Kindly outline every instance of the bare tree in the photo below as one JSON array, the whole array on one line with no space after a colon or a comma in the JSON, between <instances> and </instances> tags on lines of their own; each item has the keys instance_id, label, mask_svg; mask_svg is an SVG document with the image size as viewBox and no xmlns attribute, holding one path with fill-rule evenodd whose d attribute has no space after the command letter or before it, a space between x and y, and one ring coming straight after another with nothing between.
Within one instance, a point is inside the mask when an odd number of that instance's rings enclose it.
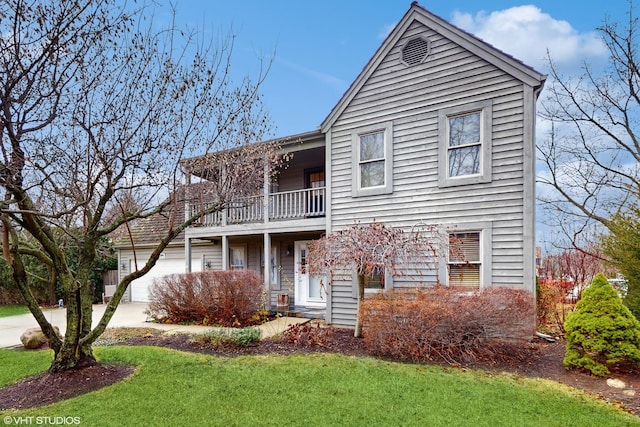
<instances>
[{"instance_id":1,"label":"bare tree","mask_svg":"<svg viewBox=\"0 0 640 427\"><path fill-rule=\"evenodd\" d=\"M565 280L573 286L577 298L581 294L582 290L588 286L596 275L604 270L603 260L599 249L597 243L593 242L579 244L587 250L568 249L556 254L549 255L543 258L540 276L543 280Z\"/></svg>"},{"instance_id":2,"label":"bare tree","mask_svg":"<svg viewBox=\"0 0 640 427\"><path fill-rule=\"evenodd\" d=\"M385 275L394 276L408 275L423 277L430 273L435 285L439 285L439 264L449 246L448 235L432 225L418 225L408 232L379 222L375 222L368 224L354 224L342 230L335 231L309 244L308 266L310 274L328 278L329 284L336 280L350 280L355 273L358 283L358 307L364 298L366 285L372 280L385 280ZM357 315L354 335L359 338L362 334L361 318Z\"/></svg>"},{"instance_id":3,"label":"bare tree","mask_svg":"<svg viewBox=\"0 0 640 427\"><path fill-rule=\"evenodd\" d=\"M572 78L563 75L549 57L551 79L546 90L547 95L542 104L541 115L552 123L548 138L538 146L541 159L547 170L539 181L550 189L540 200L554 226L559 226L571 243L577 247L577 237L585 232L591 232L595 223L606 231L613 216L626 211L637 202L640 194L640 136L638 132L638 119L640 115L640 77L638 51L638 21L634 14L633 2L629 1L628 21L624 23L613 22L608 17L597 30L609 54L608 62L602 70L590 64L584 64L581 75Z\"/></svg>"},{"instance_id":4,"label":"bare tree","mask_svg":"<svg viewBox=\"0 0 640 427\"><path fill-rule=\"evenodd\" d=\"M261 105L258 89L265 75L262 68L257 78L233 82L231 64L234 34L211 41L205 40L197 33L180 31L173 23L160 30L151 19L154 9L131 9L116 0L41 1L9 0L0 5L0 132L1 142L0 183L6 194L0 206L4 254L13 269L13 277L32 314L50 340L55 353L51 368L53 372L95 363L91 345L104 330L130 283L150 270L170 241L206 211L187 217L180 214L187 192L181 190L181 159L200 154L201 166L220 171L220 159L204 155L210 152L243 153L224 165L225 172L209 177L219 183L213 203L207 205L208 212L224 208L232 198L257 190L263 185L264 170L277 160L276 144L257 144L269 130L269 120ZM129 226L135 220L160 213L170 219L163 237L144 266L123 278L98 324L92 325L92 296L88 280L101 238ZM65 336L59 340L34 299L26 282L24 255L35 256L55 274L65 296L67 319ZM78 263L72 269L63 248L72 246L78 249ZM38 246L25 248L18 236L25 231Z\"/></svg>"}]
</instances>

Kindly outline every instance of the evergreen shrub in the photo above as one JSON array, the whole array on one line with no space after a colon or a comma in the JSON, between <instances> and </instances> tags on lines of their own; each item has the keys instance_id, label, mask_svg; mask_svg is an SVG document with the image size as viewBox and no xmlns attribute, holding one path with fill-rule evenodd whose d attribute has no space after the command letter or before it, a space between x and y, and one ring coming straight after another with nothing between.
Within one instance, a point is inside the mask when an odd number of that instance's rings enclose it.
<instances>
[{"instance_id":1,"label":"evergreen shrub","mask_svg":"<svg viewBox=\"0 0 640 427\"><path fill-rule=\"evenodd\" d=\"M575 309L568 317L565 323L566 354L564 360L564 365L569 368L581 368L586 369L597 375L607 375L612 367L620 366L636 368L640 367L640 323L623 303L617 293L602 274L598 274L593 280L589 287L583 291L582 298L576 305Z\"/></svg>"}]
</instances>

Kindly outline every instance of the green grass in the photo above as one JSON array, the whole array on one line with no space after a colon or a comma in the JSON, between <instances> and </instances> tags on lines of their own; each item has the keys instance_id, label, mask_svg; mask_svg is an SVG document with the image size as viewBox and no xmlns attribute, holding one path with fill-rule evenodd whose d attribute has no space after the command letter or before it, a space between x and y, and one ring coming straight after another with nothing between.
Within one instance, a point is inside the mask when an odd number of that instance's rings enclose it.
<instances>
[{"instance_id":1,"label":"green grass","mask_svg":"<svg viewBox=\"0 0 640 427\"><path fill-rule=\"evenodd\" d=\"M23 411L7 411L4 416L50 416L79 417L83 426L193 426L197 425L224 426L271 426L294 425L317 426L489 426L640 426L640 419L577 391L553 382L420 365L401 364L369 358L359 358L335 355L249 356L231 359L179 352L163 348L110 346L96 348L96 354L104 362L138 365L137 372L130 378L101 390L49 406ZM0 385L47 368L51 356L50 352L23 352L0 350Z\"/></svg>"},{"instance_id":2,"label":"green grass","mask_svg":"<svg viewBox=\"0 0 640 427\"><path fill-rule=\"evenodd\" d=\"M0 317L4 317L29 313L29 311L26 306L18 305L0 305Z\"/></svg>"}]
</instances>

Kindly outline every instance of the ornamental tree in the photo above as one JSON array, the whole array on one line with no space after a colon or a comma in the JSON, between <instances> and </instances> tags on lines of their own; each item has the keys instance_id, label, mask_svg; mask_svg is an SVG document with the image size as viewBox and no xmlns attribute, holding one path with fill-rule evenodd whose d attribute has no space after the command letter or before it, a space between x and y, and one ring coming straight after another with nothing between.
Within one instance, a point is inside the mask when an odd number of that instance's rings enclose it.
<instances>
[{"instance_id":1,"label":"ornamental tree","mask_svg":"<svg viewBox=\"0 0 640 427\"><path fill-rule=\"evenodd\" d=\"M357 286L358 312L365 295L365 284L374 276L381 276L384 281L384 275L397 276L409 274L421 276L430 271L435 281L435 285L439 285L438 265L449 245L448 235L432 225L418 225L407 231L378 222L367 224L356 223L344 229L332 232L309 244L308 266L311 274L329 278L329 285L335 280L351 280L354 273L357 277ZM362 335L362 323L359 315L357 316L354 334L357 338Z\"/></svg>"}]
</instances>

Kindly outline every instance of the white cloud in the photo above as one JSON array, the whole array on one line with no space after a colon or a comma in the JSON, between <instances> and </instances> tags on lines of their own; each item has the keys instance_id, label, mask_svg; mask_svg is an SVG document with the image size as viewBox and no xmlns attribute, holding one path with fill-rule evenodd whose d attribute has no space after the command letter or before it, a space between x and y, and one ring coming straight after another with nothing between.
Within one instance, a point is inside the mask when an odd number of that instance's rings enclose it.
<instances>
[{"instance_id":1,"label":"white cloud","mask_svg":"<svg viewBox=\"0 0 640 427\"><path fill-rule=\"evenodd\" d=\"M319 82L324 85L332 86L340 90L345 90L349 85L346 81L331 74L313 69L279 56L277 56L276 60L290 68Z\"/></svg>"},{"instance_id":2,"label":"white cloud","mask_svg":"<svg viewBox=\"0 0 640 427\"><path fill-rule=\"evenodd\" d=\"M548 49L555 63L562 69L574 69L578 67L586 60L592 62L599 62L606 58L606 48L595 32L580 33L567 21L554 19L551 15L543 12L538 6L526 5L488 13L484 11L478 12L476 16L458 11L453 12L452 22L457 26L469 32L529 65L543 72L547 69L546 58Z\"/></svg>"}]
</instances>

